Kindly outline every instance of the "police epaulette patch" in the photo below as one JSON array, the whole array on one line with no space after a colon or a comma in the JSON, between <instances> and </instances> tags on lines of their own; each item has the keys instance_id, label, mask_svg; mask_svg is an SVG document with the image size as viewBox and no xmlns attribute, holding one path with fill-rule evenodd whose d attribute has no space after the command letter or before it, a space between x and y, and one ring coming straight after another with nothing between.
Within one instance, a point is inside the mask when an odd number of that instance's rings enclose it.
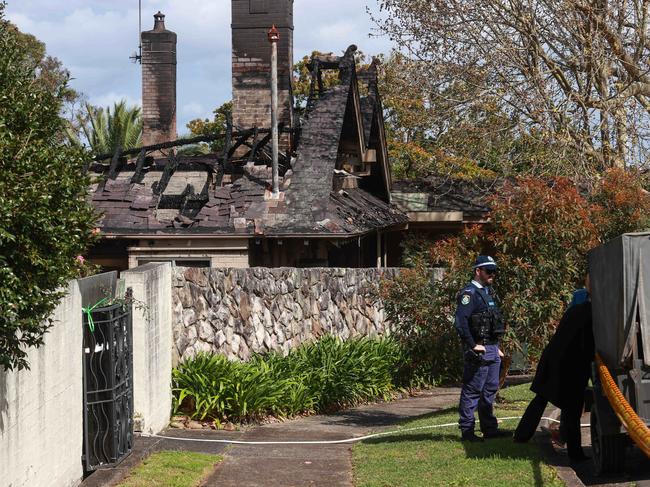
<instances>
[{"instance_id":1,"label":"police epaulette patch","mask_svg":"<svg viewBox=\"0 0 650 487\"><path fill-rule=\"evenodd\" d=\"M461 303L462 305L466 305L470 303L470 299L471 299L469 294L464 294L461 299Z\"/></svg>"}]
</instances>

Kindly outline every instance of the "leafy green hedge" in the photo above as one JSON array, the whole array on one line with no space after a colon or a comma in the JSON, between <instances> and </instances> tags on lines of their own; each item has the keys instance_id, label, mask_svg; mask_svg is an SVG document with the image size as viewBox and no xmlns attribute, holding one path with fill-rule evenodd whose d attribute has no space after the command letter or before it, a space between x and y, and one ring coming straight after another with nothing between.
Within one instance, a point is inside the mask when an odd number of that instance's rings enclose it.
<instances>
[{"instance_id":1,"label":"leafy green hedge","mask_svg":"<svg viewBox=\"0 0 650 487\"><path fill-rule=\"evenodd\" d=\"M249 362L230 361L222 355L200 354L180 364L173 372L174 412L186 412L194 419L209 419L239 421L270 415L291 416L302 413L332 410L378 398L388 398L395 389L395 376L405 361L399 345L391 338L361 338L344 341L327 335L319 341L302 345L285 356L275 353L253 356Z\"/></svg>"},{"instance_id":2,"label":"leafy green hedge","mask_svg":"<svg viewBox=\"0 0 650 487\"><path fill-rule=\"evenodd\" d=\"M85 200L91 181L83 172L85 153L64 143L65 120L60 115L64 98L69 91L65 81L42 75L47 70L38 65L39 60L32 57L26 43L45 49L35 38L29 39L5 19L5 2L0 0L0 128L0 369L23 369L29 367L27 354L30 348L44 344L44 335L53 323L49 317L64 294L69 280L79 277L82 265L76 257L83 254L94 240L93 231L97 217Z\"/></svg>"}]
</instances>

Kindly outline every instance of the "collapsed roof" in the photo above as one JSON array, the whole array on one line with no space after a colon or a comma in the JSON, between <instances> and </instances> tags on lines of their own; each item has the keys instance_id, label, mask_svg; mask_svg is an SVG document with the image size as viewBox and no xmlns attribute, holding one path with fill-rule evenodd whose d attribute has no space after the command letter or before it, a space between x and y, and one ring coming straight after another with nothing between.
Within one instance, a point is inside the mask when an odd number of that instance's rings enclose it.
<instances>
[{"instance_id":1,"label":"collapsed roof","mask_svg":"<svg viewBox=\"0 0 650 487\"><path fill-rule=\"evenodd\" d=\"M111 165L94 164L91 168L99 177L92 191L92 204L102 214L97 226L107 235L208 234L212 235L317 236L347 237L406 225L407 216L390 202L390 174L386 149L381 101L377 89L376 64L358 74L354 60L355 46L351 46L343 56L312 59L313 80L312 89L301 126L292 136L296 142L291 153L280 157L280 198L271 198L271 158L268 143L270 138L269 129L243 129L228 124L223 153L198 156L162 155L165 150L182 145L183 141L160 144L113 155ZM320 86L320 69L339 69L340 84L326 90ZM348 155L359 163L370 162L363 173L353 174L346 163ZM138 153L137 160L128 160L123 156Z\"/></svg>"}]
</instances>

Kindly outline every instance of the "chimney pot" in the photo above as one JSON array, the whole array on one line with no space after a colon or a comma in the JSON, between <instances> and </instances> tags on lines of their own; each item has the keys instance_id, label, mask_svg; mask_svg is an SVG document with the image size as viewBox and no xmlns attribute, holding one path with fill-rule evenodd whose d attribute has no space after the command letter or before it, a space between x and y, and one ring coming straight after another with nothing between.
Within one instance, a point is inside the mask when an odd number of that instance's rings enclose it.
<instances>
[{"instance_id":1,"label":"chimney pot","mask_svg":"<svg viewBox=\"0 0 650 487\"><path fill-rule=\"evenodd\" d=\"M162 31L166 30L164 21L165 17L166 16L159 11L154 15L155 22L153 31Z\"/></svg>"}]
</instances>

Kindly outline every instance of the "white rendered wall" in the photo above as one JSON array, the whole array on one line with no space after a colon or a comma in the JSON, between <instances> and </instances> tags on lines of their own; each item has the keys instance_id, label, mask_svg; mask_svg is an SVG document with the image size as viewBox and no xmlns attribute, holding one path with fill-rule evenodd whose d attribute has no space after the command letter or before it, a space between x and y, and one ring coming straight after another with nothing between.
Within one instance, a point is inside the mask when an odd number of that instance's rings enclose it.
<instances>
[{"instance_id":1,"label":"white rendered wall","mask_svg":"<svg viewBox=\"0 0 650 487\"><path fill-rule=\"evenodd\" d=\"M78 484L83 476L82 459L83 424L82 351L82 304L77 281L72 281L69 286L67 296L63 298L53 315L54 325L46 335L44 345L36 349L31 349L27 355L32 370L5 372L0 368L0 487L66 487Z\"/></svg>"},{"instance_id":2,"label":"white rendered wall","mask_svg":"<svg viewBox=\"0 0 650 487\"><path fill-rule=\"evenodd\" d=\"M122 273L121 277L125 282L125 288L132 288L135 301L133 311L133 354L134 410L137 429L149 433L158 433L168 425L171 411L172 331L171 265L166 263L144 265Z\"/></svg>"}]
</instances>

